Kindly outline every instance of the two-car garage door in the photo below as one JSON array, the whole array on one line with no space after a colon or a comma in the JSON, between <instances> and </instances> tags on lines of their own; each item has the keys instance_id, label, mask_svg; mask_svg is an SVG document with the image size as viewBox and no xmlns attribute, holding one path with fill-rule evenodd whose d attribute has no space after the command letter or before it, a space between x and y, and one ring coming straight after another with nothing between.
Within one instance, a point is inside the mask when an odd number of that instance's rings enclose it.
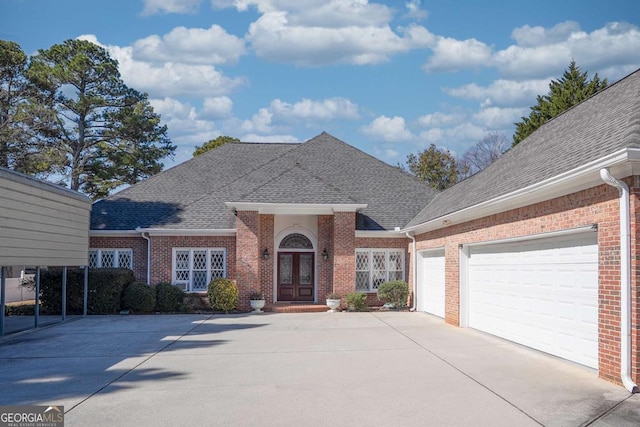
<instances>
[{"instance_id":1,"label":"two-car garage door","mask_svg":"<svg viewBox=\"0 0 640 427\"><path fill-rule=\"evenodd\" d=\"M564 236L508 243L473 246L469 247L468 272L468 325L472 327L492 334L597 369L598 361L598 259L597 233L586 232Z\"/></svg>"}]
</instances>

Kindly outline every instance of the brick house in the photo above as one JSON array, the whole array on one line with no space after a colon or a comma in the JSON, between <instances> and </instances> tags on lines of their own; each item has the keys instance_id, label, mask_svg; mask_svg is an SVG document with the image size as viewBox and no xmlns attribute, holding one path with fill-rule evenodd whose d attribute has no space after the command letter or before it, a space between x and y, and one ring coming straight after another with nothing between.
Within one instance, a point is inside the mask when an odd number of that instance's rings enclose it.
<instances>
[{"instance_id":1,"label":"brick house","mask_svg":"<svg viewBox=\"0 0 640 427\"><path fill-rule=\"evenodd\" d=\"M640 290L638 261L640 257L640 71L635 72L544 125L487 169L438 194L396 168L383 163L324 133L302 144L228 144L164 172L94 205L92 221L90 262L95 266L123 265L133 268L138 278L154 284L165 280L192 292L203 291L211 277L224 275L237 281L245 305L248 293L259 286L270 302L304 301L321 303L328 293L368 292L373 302L378 284L398 277L411 283L413 308L442 317L449 324L478 329L592 368L603 378L621 384L633 392L640 377Z\"/></svg>"}]
</instances>

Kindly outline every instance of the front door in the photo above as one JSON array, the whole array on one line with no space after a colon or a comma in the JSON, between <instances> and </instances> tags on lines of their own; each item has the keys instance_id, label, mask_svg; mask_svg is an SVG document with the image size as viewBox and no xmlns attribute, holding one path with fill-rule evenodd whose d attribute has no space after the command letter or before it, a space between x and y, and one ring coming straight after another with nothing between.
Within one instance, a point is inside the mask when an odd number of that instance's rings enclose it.
<instances>
[{"instance_id":1,"label":"front door","mask_svg":"<svg viewBox=\"0 0 640 427\"><path fill-rule=\"evenodd\" d=\"M277 274L278 280L278 301L314 301L314 254L310 252L278 252L278 270Z\"/></svg>"}]
</instances>

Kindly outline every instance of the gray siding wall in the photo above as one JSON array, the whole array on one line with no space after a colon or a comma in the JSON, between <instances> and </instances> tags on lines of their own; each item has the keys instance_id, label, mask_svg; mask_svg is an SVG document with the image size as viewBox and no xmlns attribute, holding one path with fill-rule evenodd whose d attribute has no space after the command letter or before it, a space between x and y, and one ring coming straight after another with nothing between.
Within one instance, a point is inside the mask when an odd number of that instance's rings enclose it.
<instances>
[{"instance_id":1,"label":"gray siding wall","mask_svg":"<svg viewBox=\"0 0 640 427\"><path fill-rule=\"evenodd\" d=\"M89 225L91 206L91 201L85 196L52 184L30 178L4 169L0 169L0 266L18 265L39 266L75 266L86 265L88 260Z\"/></svg>"}]
</instances>

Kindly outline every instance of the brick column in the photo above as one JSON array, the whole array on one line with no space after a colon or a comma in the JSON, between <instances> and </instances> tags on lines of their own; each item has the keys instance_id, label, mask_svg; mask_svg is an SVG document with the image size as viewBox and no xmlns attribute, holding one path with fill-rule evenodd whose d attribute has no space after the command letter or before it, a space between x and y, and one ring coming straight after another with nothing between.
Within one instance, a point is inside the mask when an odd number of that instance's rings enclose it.
<instances>
[{"instance_id":1,"label":"brick column","mask_svg":"<svg viewBox=\"0 0 640 427\"><path fill-rule=\"evenodd\" d=\"M260 218L258 212L254 211L237 211L236 224L237 232L236 237L237 241L236 246L236 281L239 292L239 309L250 309L248 297L252 289L259 287L260 283L260 263L261 259L259 246L260 224Z\"/></svg>"},{"instance_id":2,"label":"brick column","mask_svg":"<svg viewBox=\"0 0 640 427\"><path fill-rule=\"evenodd\" d=\"M274 249L274 215L260 215L259 220L260 236L258 249L260 269L259 283L258 284L265 297L267 303L274 303L274 262L277 255ZM266 247L269 251L271 257L267 260L262 259L262 252Z\"/></svg>"},{"instance_id":3,"label":"brick column","mask_svg":"<svg viewBox=\"0 0 640 427\"><path fill-rule=\"evenodd\" d=\"M318 303L324 303L327 295L333 291L333 271L335 259L335 253L333 241L333 216L329 215L319 215L317 218L318 236L317 261L318 267ZM325 261L322 257L322 253L325 248L329 255L329 259Z\"/></svg>"},{"instance_id":4,"label":"brick column","mask_svg":"<svg viewBox=\"0 0 640 427\"><path fill-rule=\"evenodd\" d=\"M356 212L335 212L333 219L333 291L339 293L343 298L346 294L355 292L355 236Z\"/></svg>"}]
</instances>

